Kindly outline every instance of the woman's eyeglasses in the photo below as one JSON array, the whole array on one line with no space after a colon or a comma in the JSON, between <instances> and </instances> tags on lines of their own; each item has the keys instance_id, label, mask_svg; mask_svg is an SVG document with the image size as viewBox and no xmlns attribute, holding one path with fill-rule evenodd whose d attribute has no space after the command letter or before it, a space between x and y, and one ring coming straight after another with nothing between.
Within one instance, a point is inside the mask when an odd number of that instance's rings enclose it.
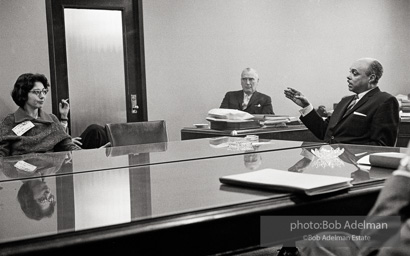
<instances>
[{"instance_id":1,"label":"woman's eyeglasses","mask_svg":"<svg viewBox=\"0 0 410 256\"><path fill-rule=\"evenodd\" d=\"M34 90L28 91L38 96L40 96L42 92L44 95L47 95L48 91L48 89L45 89L41 90Z\"/></svg>"}]
</instances>

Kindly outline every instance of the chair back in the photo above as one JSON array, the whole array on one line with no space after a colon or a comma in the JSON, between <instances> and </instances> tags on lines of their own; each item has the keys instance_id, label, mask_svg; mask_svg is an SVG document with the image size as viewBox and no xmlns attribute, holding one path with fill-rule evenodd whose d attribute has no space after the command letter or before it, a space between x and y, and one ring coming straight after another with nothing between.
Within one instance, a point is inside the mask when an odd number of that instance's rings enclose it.
<instances>
[{"instance_id":1,"label":"chair back","mask_svg":"<svg viewBox=\"0 0 410 256\"><path fill-rule=\"evenodd\" d=\"M105 125L109 141L113 147L119 146L123 146L141 144L158 143L163 142L167 142L168 140L166 128L166 124L164 120L160 120L156 121L145 121L141 122L119 123L110 123Z\"/></svg>"}]
</instances>

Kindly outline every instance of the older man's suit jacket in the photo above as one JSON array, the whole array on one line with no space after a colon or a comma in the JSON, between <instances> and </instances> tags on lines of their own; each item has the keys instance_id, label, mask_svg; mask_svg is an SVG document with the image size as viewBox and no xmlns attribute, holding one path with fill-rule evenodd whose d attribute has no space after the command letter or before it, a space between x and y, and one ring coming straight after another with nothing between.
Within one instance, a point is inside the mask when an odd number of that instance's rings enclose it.
<instances>
[{"instance_id":1,"label":"older man's suit jacket","mask_svg":"<svg viewBox=\"0 0 410 256\"><path fill-rule=\"evenodd\" d=\"M251 114L274 114L271 99L270 97L264 94L255 91L252 96L248 104L246 109L242 109L242 106L244 95L243 89L239 91L235 91L227 92L219 108L235 109L247 112Z\"/></svg>"},{"instance_id":2,"label":"older man's suit jacket","mask_svg":"<svg viewBox=\"0 0 410 256\"><path fill-rule=\"evenodd\" d=\"M355 104L353 108L346 112L346 108L352 100L354 96L349 96L342 99L339 103L331 116L325 120L318 115L316 111L312 111L307 115L299 119L313 132L315 136L329 143L361 144L366 145L394 146L397 138L399 121L399 107L397 99L391 95L385 92L381 92L377 86L365 95Z\"/></svg>"}]
</instances>

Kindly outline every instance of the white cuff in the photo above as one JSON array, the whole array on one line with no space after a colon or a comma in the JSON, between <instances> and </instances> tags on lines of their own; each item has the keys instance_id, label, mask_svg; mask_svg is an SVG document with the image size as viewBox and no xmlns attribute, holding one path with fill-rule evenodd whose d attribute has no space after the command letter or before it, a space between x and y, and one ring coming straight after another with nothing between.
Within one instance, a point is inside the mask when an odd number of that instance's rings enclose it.
<instances>
[{"instance_id":1,"label":"white cuff","mask_svg":"<svg viewBox=\"0 0 410 256\"><path fill-rule=\"evenodd\" d=\"M308 106L300 110L299 111L303 117L310 113L313 109L314 109L312 104L309 104Z\"/></svg>"},{"instance_id":2,"label":"white cuff","mask_svg":"<svg viewBox=\"0 0 410 256\"><path fill-rule=\"evenodd\" d=\"M62 128L67 129L68 123L66 122L62 123L64 122L60 122L60 124L64 127Z\"/></svg>"}]
</instances>

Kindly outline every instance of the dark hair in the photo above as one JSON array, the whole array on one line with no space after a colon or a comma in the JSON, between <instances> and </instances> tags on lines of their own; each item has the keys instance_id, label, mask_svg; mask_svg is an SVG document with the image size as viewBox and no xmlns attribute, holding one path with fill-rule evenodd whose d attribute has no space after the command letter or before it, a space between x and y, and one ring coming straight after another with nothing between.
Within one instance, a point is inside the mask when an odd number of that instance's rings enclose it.
<instances>
[{"instance_id":1,"label":"dark hair","mask_svg":"<svg viewBox=\"0 0 410 256\"><path fill-rule=\"evenodd\" d=\"M18 192L17 198L20 204L21 209L28 218L36 220L40 220L45 217L50 217L53 215L55 207L56 202L54 201L51 203L49 208L45 211L43 211L36 201L35 201L33 192L31 187L31 183L36 182L32 180L25 182L20 188Z\"/></svg>"},{"instance_id":2,"label":"dark hair","mask_svg":"<svg viewBox=\"0 0 410 256\"><path fill-rule=\"evenodd\" d=\"M50 86L47 79L43 74L38 74L27 73L20 75L14 85L13 92L12 90L11 94L13 101L19 106L23 108L28 98L28 94L30 90L34 87L36 81L37 82L41 82L46 90L49 86Z\"/></svg>"},{"instance_id":3,"label":"dark hair","mask_svg":"<svg viewBox=\"0 0 410 256\"><path fill-rule=\"evenodd\" d=\"M373 60L370 64L366 73L367 76L371 76L369 75L374 74L376 78L375 79L375 84L377 84L379 80L382 76L383 72L383 68L380 62L376 60Z\"/></svg>"}]
</instances>

